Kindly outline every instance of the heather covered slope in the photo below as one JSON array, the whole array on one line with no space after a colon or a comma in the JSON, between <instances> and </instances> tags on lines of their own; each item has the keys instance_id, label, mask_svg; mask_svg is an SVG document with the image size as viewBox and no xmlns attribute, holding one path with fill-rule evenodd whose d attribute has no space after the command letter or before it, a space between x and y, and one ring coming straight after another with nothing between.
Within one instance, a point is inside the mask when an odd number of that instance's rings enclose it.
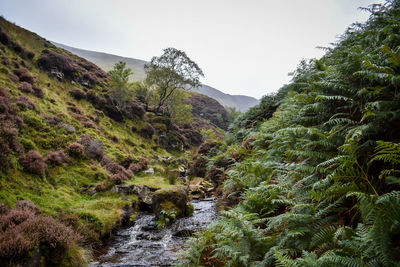
<instances>
[{"instance_id":1,"label":"heather covered slope","mask_svg":"<svg viewBox=\"0 0 400 267\"><path fill-rule=\"evenodd\" d=\"M138 203L137 196L121 196L110 190L114 185L123 183L145 185L154 189L171 186L179 181L170 177L175 175L180 163L170 165L162 161L163 157L171 157L185 163L190 154L183 151L203 143L202 129L210 129L219 133L218 125L199 117L195 122L184 125L178 125L166 116L145 110L145 104L134 98L125 101L122 109L116 106L109 95L109 75L91 62L55 46L37 35L0 18L0 238L0 266L10 266L37 259L45 266L78 266L87 264L87 248L103 237L109 235L114 227L129 220ZM151 166L155 173L145 174L141 171Z\"/></svg>"},{"instance_id":2,"label":"heather covered slope","mask_svg":"<svg viewBox=\"0 0 400 267\"><path fill-rule=\"evenodd\" d=\"M74 53L96 64L102 68L107 71L111 69L115 63L119 61L123 61L127 63L127 66L133 70L134 74L132 77L132 81L141 81L145 79L146 75L144 70L144 66L147 62L142 60L131 58L127 58L109 54L105 53L75 48L54 42L53 43L58 46ZM234 107L240 111L243 112L247 111L250 107L257 105L259 101L253 97L241 95L232 95L224 93L210 86L206 85L203 85L198 88L193 89L193 91L207 96L212 98L216 100L223 106Z\"/></svg>"},{"instance_id":3,"label":"heather covered slope","mask_svg":"<svg viewBox=\"0 0 400 267\"><path fill-rule=\"evenodd\" d=\"M400 1L388 1L384 4L370 7L371 17L365 25L352 25L334 46L320 59L301 62L294 74L292 82L280 90L277 94L264 97L260 104L238 118L230 127L230 136L224 153L212 154L201 158L203 166L208 166L204 174L219 186L220 205L227 210L218 223L192 240L183 256L181 266L400 266L400 96L398 91L400 84Z\"/></svg>"}]
</instances>

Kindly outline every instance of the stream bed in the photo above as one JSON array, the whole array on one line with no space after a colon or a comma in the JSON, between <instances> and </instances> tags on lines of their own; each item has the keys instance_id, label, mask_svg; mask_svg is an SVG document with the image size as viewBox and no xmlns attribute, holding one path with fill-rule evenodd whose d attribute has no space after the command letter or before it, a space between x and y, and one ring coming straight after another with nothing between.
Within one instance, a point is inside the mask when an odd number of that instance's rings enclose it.
<instances>
[{"instance_id":1,"label":"stream bed","mask_svg":"<svg viewBox=\"0 0 400 267\"><path fill-rule=\"evenodd\" d=\"M204 229L211 223L217 220L218 214L215 199L211 199L196 200L191 202L194 206L193 216L180 219L176 221L171 225L164 229L157 229L155 217L152 213L140 213L135 220L134 225L128 228L119 230L111 240L102 248L95 253L94 261L90 266L120 267L159 266L172 266L178 259L178 253L180 249L184 248L185 243L189 236L196 232Z\"/></svg>"}]
</instances>

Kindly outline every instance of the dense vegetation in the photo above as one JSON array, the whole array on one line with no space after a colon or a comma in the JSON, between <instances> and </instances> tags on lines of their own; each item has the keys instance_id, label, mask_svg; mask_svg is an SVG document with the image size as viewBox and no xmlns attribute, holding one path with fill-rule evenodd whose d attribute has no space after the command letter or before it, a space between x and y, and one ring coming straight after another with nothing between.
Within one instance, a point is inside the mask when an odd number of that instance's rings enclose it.
<instances>
[{"instance_id":1,"label":"dense vegetation","mask_svg":"<svg viewBox=\"0 0 400 267\"><path fill-rule=\"evenodd\" d=\"M24 264L47 266L87 266L91 247L104 237L109 236L113 230L124 222L129 222L139 203L137 195L122 196L113 191L113 186L123 184L145 186L153 190L171 187L184 181L179 180L179 168L187 164L191 148L201 144L204 139L200 129L208 129L208 134L221 135L220 127L227 127L226 111L216 102L217 107L209 107L206 96L194 95L198 101L189 102L192 93L184 91L181 99L194 106L196 120L185 121L176 113L156 113L148 107L154 104L141 96L150 90L143 84L131 84L128 79L131 72L122 64L117 64L108 74L95 65L50 43L37 35L0 18L0 266L14 266ZM221 118L210 112L221 111ZM152 171L147 174L143 171L150 167Z\"/></svg>"},{"instance_id":2,"label":"dense vegetation","mask_svg":"<svg viewBox=\"0 0 400 267\"><path fill-rule=\"evenodd\" d=\"M212 175L211 170L225 171L218 176L223 178L223 204L234 206L215 224L192 241L190 247L183 255L182 266L400 266L400 124L400 1L394 0L381 5L374 5L367 9L372 14L366 24L353 24L332 48L326 48L327 52L321 59L303 61L293 75L292 82L281 89L278 94L264 97L260 105L251 109L237 119L230 129L229 146L220 148L225 151L223 155L210 155L207 160L208 176ZM225 157L227 164L216 166Z\"/></svg>"}]
</instances>

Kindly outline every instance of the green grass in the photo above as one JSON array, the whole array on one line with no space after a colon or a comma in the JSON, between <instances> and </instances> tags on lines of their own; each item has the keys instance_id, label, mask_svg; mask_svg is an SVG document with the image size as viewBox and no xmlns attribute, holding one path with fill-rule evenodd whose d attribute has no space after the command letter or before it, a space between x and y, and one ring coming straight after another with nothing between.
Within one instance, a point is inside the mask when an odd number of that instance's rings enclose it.
<instances>
[{"instance_id":1,"label":"green grass","mask_svg":"<svg viewBox=\"0 0 400 267\"><path fill-rule=\"evenodd\" d=\"M170 184L167 178L162 176L156 175L149 175L147 176L137 176L133 179L130 180L126 182L127 184L142 185L148 186L149 188L158 189L163 188L172 187L179 184L177 180L175 184Z\"/></svg>"}]
</instances>

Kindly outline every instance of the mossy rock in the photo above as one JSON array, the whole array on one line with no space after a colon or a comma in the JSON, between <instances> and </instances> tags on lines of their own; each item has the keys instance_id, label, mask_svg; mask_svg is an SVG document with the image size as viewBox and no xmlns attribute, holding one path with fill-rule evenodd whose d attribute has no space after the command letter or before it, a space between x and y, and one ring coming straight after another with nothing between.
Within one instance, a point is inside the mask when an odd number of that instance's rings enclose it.
<instances>
[{"instance_id":1,"label":"mossy rock","mask_svg":"<svg viewBox=\"0 0 400 267\"><path fill-rule=\"evenodd\" d=\"M176 215L176 218L180 218L189 215L189 210L187 205L188 199L188 192L186 187L182 186L175 186L173 187L160 189L155 192L152 199L152 209L158 219L162 210L169 212L174 211Z\"/></svg>"}]
</instances>

